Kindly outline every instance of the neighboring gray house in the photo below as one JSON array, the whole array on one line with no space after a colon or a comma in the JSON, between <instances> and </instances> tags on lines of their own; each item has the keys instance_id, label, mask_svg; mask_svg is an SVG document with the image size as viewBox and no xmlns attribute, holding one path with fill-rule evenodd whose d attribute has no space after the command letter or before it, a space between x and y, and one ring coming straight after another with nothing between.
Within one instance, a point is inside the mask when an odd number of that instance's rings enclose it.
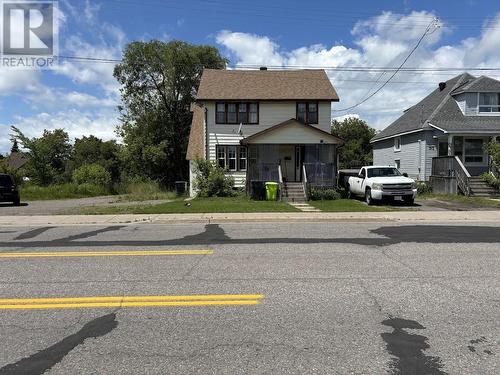
<instances>
[{"instance_id":1,"label":"neighboring gray house","mask_svg":"<svg viewBox=\"0 0 500 375\"><path fill-rule=\"evenodd\" d=\"M205 69L202 75L196 101L192 108L193 116L187 155L190 165L190 180L192 188L195 174L193 162L198 158L210 159L225 169L227 174L233 176L237 187L249 187L250 181L274 181L280 183L284 197L290 197L292 190L303 196L306 183L325 186L334 186L337 167L337 148L344 142L331 134L331 103L340 100L324 70L269 70L262 68L258 70L221 70ZM191 188L191 195L196 193Z\"/></svg>"},{"instance_id":2,"label":"neighboring gray house","mask_svg":"<svg viewBox=\"0 0 500 375\"><path fill-rule=\"evenodd\" d=\"M441 82L434 91L417 104L406 110L403 115L372 139L374 165L395 165L411 177L423 181L429 181L433 175L454 177L458 174L462 174L466 180L474 180L474 177L490 170L490 158L484 151L484 145L493 138L500 135L500 81L484 76L476 78L466 72L445 82Z\"/></svg>"}]
</instances>

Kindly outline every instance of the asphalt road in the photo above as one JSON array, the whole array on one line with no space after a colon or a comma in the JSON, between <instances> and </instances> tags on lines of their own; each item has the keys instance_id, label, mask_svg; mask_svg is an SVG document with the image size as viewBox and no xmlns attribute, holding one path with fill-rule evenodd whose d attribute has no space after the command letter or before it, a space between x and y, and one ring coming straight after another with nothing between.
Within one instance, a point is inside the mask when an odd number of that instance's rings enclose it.
<instances>
[{"instance_id":1,"label":"asphalt road","mask_svg":"<svg viewBox=\"0 0 500 375\"><path fill-rule=\"evenodd\" d=\"M496 374L500 366L499 353L500 231L496 223L456 224L335 223L269 223L153 225L0 228L0 374L401 374Z\"/></svg>"}]
</instances>

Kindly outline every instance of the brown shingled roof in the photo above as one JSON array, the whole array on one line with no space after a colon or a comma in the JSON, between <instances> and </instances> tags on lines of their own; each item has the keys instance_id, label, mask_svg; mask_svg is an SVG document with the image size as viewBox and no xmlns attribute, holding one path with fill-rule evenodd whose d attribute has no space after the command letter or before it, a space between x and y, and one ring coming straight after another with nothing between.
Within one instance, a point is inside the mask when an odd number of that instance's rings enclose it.
<instances>
[{"instance_id":1,"label":"brown shingled roof","mask_svg":"<svg viewBox=\"0 0 500 375\"><path fill-rule=\"evenodd\" d=\"M204 109L198 105L192 105L191 109L193 113L193 117L190 131L189 140L186 157L187 160L194 160L198 158L204 158L204 142L205 144L204 135Z\"/></svg>"},{"instance_id":2,"label":"brown shingled roof","mask_svg":"<svg viewBox=\"0 0 500 375\"><path fill-rule=\"evenodd\" d=\"M26 157L22 154L17 152L13 152L8 156L0 161L0 163L3 163L6 167L11 169L18 170L24 166L28 161Z\"/></svg>"},{"instance_id":3,"label":"brown shingled roof","mask_svg":"<svg viewBox=\"0 0 500 375\"><path fill-rule=\"evenodd\" d=\"M224 70L204 69L197 96L197 100L318 100L339 101L339 97L324 70L265 70L261 71L251 70Z\"/></svg>"}]
</instances>

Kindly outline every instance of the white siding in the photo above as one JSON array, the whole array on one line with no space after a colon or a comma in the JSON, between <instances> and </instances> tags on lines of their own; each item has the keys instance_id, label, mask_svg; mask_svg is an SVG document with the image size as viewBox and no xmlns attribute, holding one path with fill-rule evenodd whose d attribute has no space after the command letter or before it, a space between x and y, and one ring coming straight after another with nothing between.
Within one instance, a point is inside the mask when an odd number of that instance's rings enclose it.
<instances>
[{"instance_id":1,"label":"white siding","mask_svg":"<svg viewBox=\"0 0 500 375\"><path fill-rule=\"evenodd\" d=\"M285 121L296 117L296 102L286 101L284 102L278 101L259 102L259 124L254 125L250 124L242 126L242 132L245 138L249 136ZM209 132L233 134L237 133L239 128L239 124L215 124L215 102L206 102L205 105L207 109L207 124ZM318 124L312 125L330 133L331 125L331 102L320 102L318 108Z\"/></svg>"},{"instance_id":2,"label":"white siding","mask_svg":"<svg viewBox=\"0 0 500 375\"><path fill-rule=\"evenodd\" d=\"M216 145L238 145L241 139L262 131L270 127L291 119L296 117L296 101L266 101L264 102L259 102L259 124L251 125L242 125L241 131L242 135L238 135L240 124L215 124L215 102L207 102L203 103L207 111L208 152L209 160L216 161ZM317 127L329 133L331 128L331 102L319 102L318 109L318 124L313 126ZM236 187L245 187L246 172L228 172L228 174L234 176ZM287 140L287 142L294 143L301 143L302 138L300 134L296 135L292 138ZM311 136L308 132L307 137Z\"/></svg>"},{"instance_id":3,"label":"white siding","mask_svg":"<svg viewBox=\"0 0 500 375\"><path fill-rule=\"evenodd\" d=\"M395 165L395 160L400 160L400 170L408 174L412 178L422 180L428 180L431 172L432 157L437 156L437 147L428 147L433 145L432 132L426 131L401 136L401 147L400 151L394 151L394 138L374 143L373 146L373 153L374 165Z\"/></svg>"},{"instance_id":4,"label":"white siding","mask_svg":"<svg viewBox=\"0 0 500 375\"><path fill-rule=\"evenodd\" d=\"M216 145L239 145L242 137L237 134L223 134L209 133L209 160L216 161ZM246 171L233 171L226 174L233 176L235 180L235 187L244 187L246 179Z\"/></svg>"}]
</instances>

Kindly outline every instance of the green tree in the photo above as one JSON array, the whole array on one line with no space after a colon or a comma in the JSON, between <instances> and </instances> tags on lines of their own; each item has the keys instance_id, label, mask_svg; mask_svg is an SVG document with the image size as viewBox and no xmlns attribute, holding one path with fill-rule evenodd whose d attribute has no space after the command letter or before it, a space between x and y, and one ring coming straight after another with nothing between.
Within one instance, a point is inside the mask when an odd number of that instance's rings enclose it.
<instances>
[{"instance_id":1,"label":"green tree","mask_svg":"<svg viewBox=\"0 0 500 375\"><path fill-rule=\"evenodd\" d=\"M11 153L15 153L20 151L19 148L17 141L17 139L14 139L13 142L11 149Z\"/></svg>"},{"instance_id":2,"label":"green tree","mask_svg":"<svg viewBox=\"0 0 500 375\"><path fill-rule=\"evenodd\" d=\"M153 40L148 42L136 41L129 44L124 51L123 62L115 66L114 75L121 85L122 108L120 107L122 123L118 130L124 141L124 161L129 169L127 173L159 181L165 185L179 179L187 179L187 164L185 157L192 115L190 111L190 107L199 84L203 68L224 69L227 62L215 47L193 45L180 41L165 42Z\"/></svg>"},{"instance_id":3,"label":"green tree","mask_svg":"<svg viewBox=\"0 0 500 375\"><path fill-rule=\"evenodd\" d=\"M120 148L118 144L114 140L108 141L104 141L92 135L91 136L79 138L75 140L72 157L70 163L70 168L73 172L84 165L97 164L103 167L111 177L112 181L115 182L119 180L120 174L120 162L119 158Z\"/></svg>"},{"instance_id":4,"label":"green tree","mask_svg":"<svg viewBox=\"0 0 500 375\"><path fill-rule=\"evenodd\" d=\"M42 185L48 185L54 183L61 183L69 180L69 176L66 170L66 165L71 154L72 148L69 142L68 134L63 129L56 129L52 131L44 130L43 135L38 138L30 138L26 136L17 128L13 126L11 128L12 132L11 136L13 140L17 140L22 147L26 150L25 154L28 159L26 167L26 174L36 183Z\"/></svg>"},{"instance_id":5,"label":"green tree","mask_svg":"<svg viewBox=\"0 0 500 375\"><path fill-rule=\"evenodd\" d=\"M352 117L348 117L342 121L332 120L332 134L344 139L345 143L339 150L340 168L346 168L357 167L371 164L373 160L372 145L371 147L370 140L375 136L376 132L374 128L369 127L366 122L358 118Z\"/></svg>"},{"instance_id":6,"label":"green tree","mask_svg":"<svg viewBox=\"0 0 500 375\"><path fill-rule=\"evenodd\" d=\"M492 140L486 145L485 149L486 151L490 156L493 162L497 168L500 168L500 143L496 140Z\"/></svg>"}]
</instances>

